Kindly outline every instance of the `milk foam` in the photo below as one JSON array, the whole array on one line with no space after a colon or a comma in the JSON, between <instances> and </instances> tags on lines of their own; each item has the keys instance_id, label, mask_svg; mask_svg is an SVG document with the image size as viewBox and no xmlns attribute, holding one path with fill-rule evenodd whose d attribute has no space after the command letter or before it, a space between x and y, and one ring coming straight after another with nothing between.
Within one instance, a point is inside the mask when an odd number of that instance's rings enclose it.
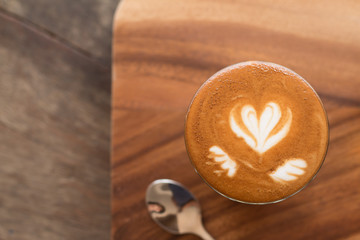
<instances>
[{"instance_id":1,"label":"milk foam","mask_svg":"<svg viewBox=\"0 0 360 240\"><path fill-rule=\"evenodd\" d=\"M292 120L292 111L287 107L287 113L285 117L286 118L281 129L271 135L274 128L278 125L282 115L279 105L273 102L269 102L262 113L259 121L258 119L256 111L253 106L249 105L242 106L241 115L242 121L244 125L251 134L251 135L248 134L238 125L234 115L235 107L231 110L229 120L230 118L230 126L232 130L239 138L243 138L250 147L261 155L281 141L288 134ZM274 180L279 182L296 180L298 176L303 175L307 166L306 161L302 159L289 159L285 161L284 165L278 167L276 171L270 174L269 174ZM227 174L230 178L234 176L239 165L233 160L218 146L213 146L209 149L210 153L208 157L212 159L216 162L221 163L221 168L226 171L215 170L214 172L219 175L223 172L227 171ZM254 168L252 165L245 161L242 162L249 167Z\"/></svg>"},{"instance_id":2,"label":"milk foam","mask_svg":"<svg viewBox=\"0 0 360 240\"><path fill-rule=\"evenodd\" d=\"M222 70L211 77L197 92L191 104L186 118L185 133L185 143L192 163L199 174L211 186L217 191L233 199L246 202L259 203L277 201L291 195L299 190L310 181L320 168L326 152L328 141L328 126L325 112L321 103L316 94L303 78L290 70L277 65L259 62L248 62L235 65Z\"/></svg>"},{"instance_id":3,"label":"milk foam","mask_svg":"<svg viewBox=\"0 0 360 240\"><path fill-rule=\"evenodd\" d=\"M221 168L227 171L227 175L230 177L232 177L235 175L237 167L237 163L230 158L220 147L216 146L212 146L209 150L212 154L211 154L207 157L212 158L217 162L223 163L221 164Z\"/></svg>"},{"instance_id":4,"label":"milk foam","mask_svg":"<svg viewBox=\"0 0 360 240\"><path fill-rule=\"evenodd\" d=\"M280 182L287 181L291 181L296 180L299 176L304 174L306 170L304 170L307 166L307 164L305 160L301 159L287 159L283 165L278 167L273 173L269 174L273 179Z\"/></svg>"},{"instance_id":5,"label":"milk foam","mask_svg":"<svg viewBox=\"0 0 360 240\"><path fill-rule=\"evenodd\" d=\"M270 136L270 134L277 125L282 115L279 105L273 102L268 102L266 106L260 117L260 122L258 119L256 111L251 105L246 105L242 108L241 113L242 121L245 126L252 135L249 135L238 125L234 115L235 108L231 111L229 119L230 119L230 126L232 130L239 138L243 138L248 145L254 150L260 154L262 154L281 141L288 133L291 125L292 119L292 114L290 108L287 109L286 120L285 124L282 127L277 133Z\"/></svg>"}]
</instances>

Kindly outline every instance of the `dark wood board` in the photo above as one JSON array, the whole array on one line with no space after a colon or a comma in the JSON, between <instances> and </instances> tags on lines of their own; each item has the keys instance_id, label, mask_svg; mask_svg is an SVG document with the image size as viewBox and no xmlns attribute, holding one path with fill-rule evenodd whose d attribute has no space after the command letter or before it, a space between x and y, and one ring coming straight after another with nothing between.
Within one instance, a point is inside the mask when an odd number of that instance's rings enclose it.
<instances>
[{"instance_id":1,"label":"dark wood board","mask_svg":"<svg viewBox=\"0 0 360 240\"><path fill-rule=\"evenodd\" d=\"M111 172L112 186L112 239L174 239L176 238L161 229L149 218L144 202L145 191L149 183L158 178L170 178L183 183L196 195L202 206L204 223L211 234L218 239L360 239L360 187L360 67L360 33L357 29L360 21L360 3L349 1L338 2L334 1L299 2L277 1L206 1L125 0L119 6L114 19L112 105L112 150ZM260 60L278 63L295 71L307 79L320 95L328 114L330 125L330 146L326 160L316 179L302 192L281 203L263 206L252 206L233 202L220 196L209 188L194 171L186 154L183 137L185 113L192 97L200 85L214 73L225 66L247 60ZM198 239L187 234L176 239Z\"/></svg>"}]
</instances>

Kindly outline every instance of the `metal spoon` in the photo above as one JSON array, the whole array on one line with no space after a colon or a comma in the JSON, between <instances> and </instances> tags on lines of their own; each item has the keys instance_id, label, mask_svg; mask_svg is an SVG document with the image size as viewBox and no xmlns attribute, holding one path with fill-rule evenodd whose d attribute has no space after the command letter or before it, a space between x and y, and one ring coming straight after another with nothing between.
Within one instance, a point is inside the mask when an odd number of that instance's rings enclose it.
<instances>
[{"instance_id":1,"label":"metal spoon","mask_svg":"<svg viewBox=\"0 0 360 240\"><path fill-rule=\"evenodd\" d=\"M150 215L155 222L165 230L173 234L186 234L191 233L196 235L205 240L215 240L205 229L202 223L200 205L194 196L181 184L175 181L167 179L161 179L153 182L148 186L146 194L146 204Z\"/></svg>"}]
</instances>

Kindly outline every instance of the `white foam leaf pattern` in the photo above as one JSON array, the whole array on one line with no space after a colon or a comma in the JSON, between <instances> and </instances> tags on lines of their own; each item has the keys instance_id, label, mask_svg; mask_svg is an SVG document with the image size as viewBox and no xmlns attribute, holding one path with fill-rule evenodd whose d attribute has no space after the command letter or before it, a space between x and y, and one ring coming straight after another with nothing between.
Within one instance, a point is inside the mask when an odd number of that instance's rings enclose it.
<instances>
[{"instance_id":1,"label":"white foam leaf pattern","mask_svg":"<svg viewBox=\"0 0 360 240\"><path fill-rule=\"evenodd\" d=\"M230 126L232 130L238 137L243 138L248 145L257 152L261 154L265 152L278 143L288 134L291 125L292 119L292 112L288 107L285 122L281 129L276 133L270 136L270 134L280 121L282 114L280 108L277 104L273 102L269 102L262 113L259 121L258 119L256 111L251 105L246 105L242 108L241 113L241 117L244 124L251 135L247 134L237 123L234 116L234 108L230 113Z\"/></svg>"},{"instance_id":2,"label":"white foam leaf pattern","mask_svg":"<svg viewBox=\"0 0 360 240\"><path fill-rule=\"evenodd\" d=\"M307 166L307 164L305 160L301 159L288 159L284 164L278 167L275 171L270 174L269 175L275 180L280 182L287 181L291 181L296 180L299 176L304 174L306 170L304 170Z\"/></svg>"},{"instance_id":3,"label":"white foam leaf pattern","mask_svg":"<svg viewBox=\"0 0 360 240\"><path fill-rule=\"evenodd\" d=\"M213 158L216 162L218 162L222 163L221 166L222 169L227 170L227 174L229 177L233 177L235 175L237 167L237 163L230 158L220 147L216 146L212 146L209 150L211 153L209 156L209 158Z\"/></svg>"}]
</instances>

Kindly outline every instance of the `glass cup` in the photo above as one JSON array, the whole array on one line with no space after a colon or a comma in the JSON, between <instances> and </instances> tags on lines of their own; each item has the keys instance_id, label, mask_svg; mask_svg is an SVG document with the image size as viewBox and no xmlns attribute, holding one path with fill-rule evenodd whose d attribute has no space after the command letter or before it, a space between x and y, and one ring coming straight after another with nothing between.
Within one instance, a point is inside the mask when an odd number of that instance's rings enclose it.
<instances>
[{"instance_id":1,"label":"glass cup","mask_svg":"<svg viewBox=\"0 0 360 240\"><path fill-rule=\"evenodd\" d=\"M185 144L190 161L193 166L195 171L208 186L216 192L222 196L233 201L248 204L257 205L261 205L277 203L289 198L289 197L293 196L301 191L314 179L321 168L325 159L327 153L329 142L329 124L327 115L321 99L311 85L303 78L293 71L287 68L277 64L267 62L255 61L251 61L247 62L243 62L232 65L225 68L219 71L203 83L201 87L197 91L194 96L188 108L185 120L185 132L186 130L188 120L188 116L195 98L196 98L198 94L214 76L223 73L232 69L235 67L248 65L249 64L263 64L274 67L279 67L288 71L292 73L301 78L306 85L314 92L316 97L321 105L323 111L326 119L327 133L326 147L321 161L320 165L315 173L308 180L302 187L295 192L284 197L273 201L263 202L252 202L244 201L230 197L215 188L200 174L193 161L189 152L189 147L188 142L185 135Z\"/></svg>"}]
</instances>

